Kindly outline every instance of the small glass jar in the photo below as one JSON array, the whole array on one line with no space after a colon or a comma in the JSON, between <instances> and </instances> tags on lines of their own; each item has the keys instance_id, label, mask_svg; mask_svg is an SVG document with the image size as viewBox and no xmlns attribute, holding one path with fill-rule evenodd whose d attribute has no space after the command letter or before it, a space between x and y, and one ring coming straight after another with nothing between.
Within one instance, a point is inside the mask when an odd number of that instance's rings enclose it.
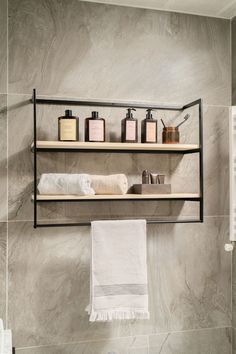
<instances>
[{"instance_id":1,"label":"small glass jar","mask_svg":"<svg viewBox=\"0 0 236 354\"><path fill-rule=\"evenodd\" d=\"M179 143L179 131L177 127L164 127L163 129L162 136L162 140L163 144L172 144Z\"/></svg>"}]
</instances>

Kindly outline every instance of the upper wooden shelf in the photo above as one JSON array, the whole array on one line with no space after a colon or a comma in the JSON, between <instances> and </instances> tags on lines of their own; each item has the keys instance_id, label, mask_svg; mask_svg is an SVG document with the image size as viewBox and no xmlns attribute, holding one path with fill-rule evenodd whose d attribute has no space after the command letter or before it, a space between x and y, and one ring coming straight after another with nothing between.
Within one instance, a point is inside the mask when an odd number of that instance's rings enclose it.
<instances>
[{"instance_id":1,"label":"upper wooden shelf","mask_svg":"<svg viewBox=\"0 0 236 354\"><path fill-rule=\"evenodd\" d=\"M36 145L37 147L37 151L93 151L100 152L98 151L129 152L133 152L162 153L190 153L199 152L199 146L196 144L156 144L134 143L106 142L72 142L50 141L37 141ZM34 144L31 145L32 149L34 149Z\"/></svg>"}]
</instances>

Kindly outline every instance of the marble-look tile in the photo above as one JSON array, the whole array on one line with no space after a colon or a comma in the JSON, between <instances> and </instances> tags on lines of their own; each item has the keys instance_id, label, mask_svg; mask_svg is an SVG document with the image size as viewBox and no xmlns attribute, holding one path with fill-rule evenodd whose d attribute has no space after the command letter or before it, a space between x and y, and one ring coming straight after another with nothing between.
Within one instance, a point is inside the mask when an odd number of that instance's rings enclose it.
<instances>
[{"instance_id":1,"label":"marble-look tile","mask_svg":"<svg viewBox=\"0 0 236 354\"><path fill-rule=\"evenodd\" d=\"M41 229L33 230L32 223L10 222L9 226L9 325L14 331L14 344L18 347L72 342L84 340L98 340L112 337L127 336L128 324L121 325L119 321L115 324L107 323L103 324L97 323L90 323L85 309L89 302L89 283L90 247L89 228L77 228Z\"/></svg>"},{"instance_id":2,"label":"marble-look tile","mask_svg":"<svg viewBox=\"0 0 236 354\"><path fill-rule=\"evenodd\" d=\"M155 354L159 353L164 354L207 354L231 354L231 328L220 328L216 329L212 329L189 331L182 332L166 333L155 335L149 337L149 354Z\"/></svg>"},{"instance_id":3,"label":"marble-look tile","mask_svg":"<svg viewBox=\"0 0 236 354\"><path fill-rule=\"evenodd\" d=\"M0 93L7 93L7 4L7 0L0 0Z\"/></svg>"},{"instance_id":4,"label":"marble-look tile","mask_svg":"<svg viewBox=\"0 0 236 354\"><path fill-rule=\"evenodd\" d=\"M234 279L235 277L235 270L233 270L232 281L232 326L235 327L236 323L236 283Z\"/></svg>"},{"instance_id":5,"label":"marble-look tile","mask_svg":"<svg viewBox=\"0 0 236 354\"><path fill-rule=\"evenodd\" d=\"M0 225L0 318L2 318L5 322L6 318L6 270L7 272L6 265L6 255L7 235L7 230L6 223L1 222Z\"/></svg>"},{"instance_id":6,"label":"marble-look tile","mask_svg":"<svg viewBox=\"0 0 236 354\"><path fill-rule=\"evenodd\" d=\"M90 323L84 310L89 300L89 269L90 251L89 228L32 229L32 223L14 222L9 222L9 325L13 329L15 345L19 347L46 345L69 342L99 340L107 338L142 335L167 331L223 326L231 326L230 255L224 252L223 246L228 238L228 219L208 218L203 225L176 225L148 226L148 266L150 307L151 319L147 321L134 321L107 323Z\"/></svg>"},{"instance_id":7,"label":"marble-look tile","mask_svg":"<svg viewBox=\"0 0 236 354\"><path fill-rule=\"evenodd\" d=\"M6 221L7 219L7 95L1 95L0 93L0 221Z\"/></svg>"},{"instance_id":8,"label":"marble-look tile","mask_svg":"<svg viewBox=\"0 0 236 354\"><path fill-rule=\"evenodd\" d=\"M150 320L143 323L135 320L131 326L131 334L139 334L202 328L208 328L222 326L231 326L231 277L230 273L231 263L231 257L224 250L224 245L228 240L228 218L206 218L204 224L148 226L148 261L150 315Z\"/></svg>"},{"instance_id":9,"label":"marble-look tile","mask_svg":"<svg viewBox=\"0 0 236 354\"><path fill-rule=\"evenodd\" d=\"M205 215L229 215L229 147L228 143L229 139L229 116L230 112L228 108L218 107L204 107L204 123L203 127L204 131L204 180L205 202Z\"/></svg>"},{"instance_id":10,"label":"marble-look tile","mask_svg":"<svg viewBox=\"0 0 236 354\"><path fill-rule=\"evenodd\" d=\"M235 329L236 327L236 256L234 251L232 254L232 325Z\"/></svg>"},{"instance_id":11,"label":"marble-look tile","mask_svg":"<svg viewBox=\"0 0 236 354\"><path fill-rule=\"evenodd\" d=\"M16 350L16 353L23 354L86 354L144 354L148 354L148 337L141 336L143 337L130 337L115 339L111 340L111 339L104 340L92 342L82 343L84 342L78 343L69 344L51 346L24 348L20 348Z\"/></svg>"},{"instance_id":12,"label":"marble-look tile","mask_svg":"<svg viewBox=\"0 0 236 354\"><path fill-rule=\"evenodd\" d=\"M203 213L207 216L224 215L229 215L229 146L227 142L229 141L229 108L225 107L204 106L203 113L203 130L204 134L203 145L204 169L204 205L205 209ZM183 191L190 192L199 192L199 160L198 155L186 155L182 158L173 156L171 158L171 181L174 191L179 192ZM197 115L195 114L193 118L181 128L181 138L183 143L192 142L198 142L196 135L198 128ZM196 211L192 202L192 205L183 206L182 211L176 210L182 215L195 215ZM174 202L172 212L176 213Z\"/></svg>"},{"instance_id":13,"label":"marble-look tile","mask_svg":"<svg viewBox=\"0 0 236 354\"><path fill-rule=\"evenodd\" d=\"M148 346L149 340L147 336L135 336L137 337L130 338L130 340L127 346L126 345L127 350L127 354L149 354L148 351Z\"/></svg>"},{"instance_id":14,"label":"marble-look tile","mask_svg":"<svg viewBox=\"0 0 236 354\"><path fill-rule=\"evenodd\" d=\"M8 191L9 197L8 201L9 211L9 219L24 220L32 220L33 214L31 199L31 194L33 190L33 155L30 148L33 138L33 117L32 106L29 95L9 95L8 102ZM38 154L38 178L42 172L56 172L61 173L65 172L64 165L65 167L64 154L60 153ZM49 139L48 135L45 136L45 132L56 131L57 125L57 116L51 118L50 108L43 116L44 120L42 123L42 113L39 109L37 113L38 121L38 139ZM57 204L51 204L50 207L44 205L39 212L40 218L59 218L63 217L63 205L59 207Z\"/></svg>"},{"instance_id":15,"label":"marble-look tile","mask_svg":"<svg viewBox=\"0 0 236 354\"><path fill-rule=\"evenodd\" d=\"M22 218L27 219L26 209L31 216L32 208L30 201L30 197L33 185L33 167L32 158L30 150L30 145L33 139L33 128L32 124L33 120L32 111L32 107L29 103L30 96L8 96L8 173L8 196L9 218L10 220L14 214L15 219L21 212Z\"/></svg>"},{"instance_id":16,"label":"marble-look tile","mask_svg":"<svg viewBox=\"0 0 236 354\"><path fill-rule=\"evenodd\" d=\"M140 348L130 349L128 352L128 354L149 354L149 348L147 347L143 347L145 348Z\"/></svg>"},{"instance_id":17,"label":"marble-look tile","mask_svg":"<svg viewBox=\"0 0 236 354\"><path fill-rule=\"evenodd\" d=\"M232 328L232 354L236 354L236 329L234 328Z\"/></svg>"},{"instance_id":18,"label":"marble-look tile","mask_svg":"<svg viewBox=\"0 0 236 354\"><path fill-rule=\"evenodd\" d=\"M34 86L43 94L53 94L71 96L153 101L164 102L177 102L181 103L201 97L209 104L229 105L231 92L230 37L230 22L220 19L148 10L81 2L76 0L64 2L28 0L21 1L9 0L9 93L30 93Z\"/></svg>"}]
</instances>

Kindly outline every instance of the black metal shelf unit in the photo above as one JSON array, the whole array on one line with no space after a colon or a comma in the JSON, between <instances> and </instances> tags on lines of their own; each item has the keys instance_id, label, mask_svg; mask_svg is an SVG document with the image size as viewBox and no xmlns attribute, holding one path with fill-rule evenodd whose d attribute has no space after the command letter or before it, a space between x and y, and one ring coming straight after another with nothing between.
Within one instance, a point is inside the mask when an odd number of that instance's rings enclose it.
<instances>
[{"instance_id":1,"label":"black metal shelf unit","mask_svg":"<svg viewBox=\"0 0 236 354\"><path fill-rule=\"evenodd\" d=\"M176 111L184 111L184 110L194 106L198 106L199 130L199 148L197 149L185 151L178 151L169 149L168 151L138 150L132 150L132 144L130 144L130 149L126 150L118 149L114 150L110 149L105 151L124 153L133 153L180 154L199 153L199 197L195 198L183 198L181 197L173 200L191 201L199 203L199 218L193 219L185 219L167 220L153 219L147 220L147 223L151 224L174 223L202 223L204 218L204 203L203 170L203 123L202 102L201 98L183 106L172 106L154 105L140 104L132 102L114 102L94 101L59 98L37 97L36 92L34 88L31 102L33 103L33 146L32 150L33 154L34 174L34 190L33 194L34 214L34 228L41 227L89 226L92 222L60 223L38 223L37 212L37 207L39 203L50 202L61 202L61 199L50 199L50 201L42 200L37 200L37 154L41 152L58 151L62 152L82 151L79 149L43 149L37 148L37 104L56 105L65 105L70 106L72 105L81 106L109 107L122 108L132 107L142 109L146 109L150 108L159 110ZM67 199L62 202L85 202L97 202L100 200L89 199L91 200L79 200ZM104 152L104 149L91 149L86 152ZM117 199L114 201L130 201L130 199ZM135 199L135 201L146 200L140 197L140 199ZM161 200L161 198L157 198L151 200ZM171 197L165 200L172 200ZM106 201L105 197L102 201ZM113 199L106 199L110 201Z\"/></svg>"}]
</instances>

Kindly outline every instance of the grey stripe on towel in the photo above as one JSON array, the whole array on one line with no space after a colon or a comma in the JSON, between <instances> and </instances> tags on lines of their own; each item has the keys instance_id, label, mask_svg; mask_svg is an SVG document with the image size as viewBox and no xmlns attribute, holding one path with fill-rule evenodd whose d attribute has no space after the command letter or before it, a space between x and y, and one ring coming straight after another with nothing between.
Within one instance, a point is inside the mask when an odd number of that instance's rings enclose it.
<instances>
[{"instance_id":1,"label":"grey stripe on towel","mask_svg":"<svg viewBox=\"0 0 236 354\"><path fill-rule=\"evenodd\" d=\"M115 285L109 285L95 286L94 289L94 296L97 297L107 296L126 295L145 295L148 293L147 284L117 284Z\"/></svg>"}]
</instances>

